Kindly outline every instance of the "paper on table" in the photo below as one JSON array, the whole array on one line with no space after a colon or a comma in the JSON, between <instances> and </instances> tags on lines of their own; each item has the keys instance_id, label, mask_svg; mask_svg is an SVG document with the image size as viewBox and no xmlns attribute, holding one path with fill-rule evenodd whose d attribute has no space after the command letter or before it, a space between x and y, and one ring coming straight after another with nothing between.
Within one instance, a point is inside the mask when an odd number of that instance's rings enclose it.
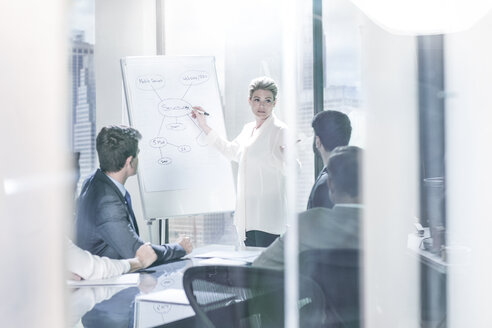
<instances>
[{"instance_id":1,"label":"paper on table","mask_svg":"<svg viewBox=\"0 0 492 328\"><path fill-rule=\"evenodd\" d=\"M111 278L104 279L86 280L82 280L78 281L74 280L67 280L67 284L74 287L93 286L97 286L120 285L138 285L139 279L140 274L136 273L132 273L130 274L126 274Z\"/></svg>"},{"instance_id":2,"label":"paper on table","mask_svg":"<svg viewBox=\"0 0 492 328\"><path fill-rule=\"evenodd\" d=\"M261 252L261 250L257 250L259 251L213 251L205 253L195 255L194 257L199 258L212 258L233 259L240 259L248 262L252 262Z\"/></svg>"},{"instance_id":3,"label":"paper on table","mask_svg":"<svg viewBox=\"0 0 492 328\"><path fill-rule=\"evenodd\" d=\"M183 289L176 289L170 288L161 291L142 295L138 296L137 299L139 301L146 301L178 304L189 305L189 302L185 292ZM203 304L208 304L216 302L234 298L233 294L199 291L195 291L194 293L197 298Z\"/></svg>"},{"instance_id":4,"label":"paper on table","mask_svg":"<svg viewBox=\"0 0 492 328\"><path fill-rule=\"evenodd\" d=\"M198 265L246 265L248 262L244 260L234 260L219 258L215 257L213 258L208 258L200 261Z\"/></svg>"},{"instance_id":5,"label":"paper on table","mask_svg":"<svg viewBox=\"0 0 492 328\"><path fill-rule=\"evenodd\" d=\"M139 295L138 300L169 303L182 304L188 305L189 302L185 293L184 289L176 289L170 288L161 291L147 294Z\"/></svg>"}]
</instances>

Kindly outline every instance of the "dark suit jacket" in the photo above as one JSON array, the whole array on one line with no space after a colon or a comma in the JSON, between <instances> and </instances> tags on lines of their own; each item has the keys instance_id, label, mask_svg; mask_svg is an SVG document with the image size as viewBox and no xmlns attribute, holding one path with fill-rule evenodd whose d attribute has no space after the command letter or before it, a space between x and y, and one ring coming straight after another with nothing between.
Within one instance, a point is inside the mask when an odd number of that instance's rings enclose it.
<instances>
[{"instance_id":1,"label":"dark suit jacket","mask_svg":"<svg viewBox=\"0 0 492 328\"><path fill-rule=\"evenodd\" d=\"M308 210L312 208L317 207L333 208L333 204L334 205L329 197L329 191L328 187L327 182L328 175L326 165L318 176L312 188L308 201L307 208Z\"/></svg>"},{"instance_id":2,"label":"dark suit jacket","mask_svg":"<svg viewBox=\"0 0 492 328\"><path fill-rule=\"evenodd\" d=\"M133 258L137 250L144 242L138 235L131 222L131 217L125 201L124 197L108 176L99 169L84 182L78 202L76 222L76 245L96 255L117 259ZM184 249L179 244L168 244L164 245L152 245L158 258L154 265L160 264L167 261L179 258L185 255Z\"/></svg>"},{"instance_id":3,"label":"dark suit jacket","mask_svg":"<svg viewBox=\"0 0 492 328\"><path fill-rule=\"evenodd\" d=\"M320 208L314 208L300 213L298 219L299 245L299 253L311 249L359 249L359 219L362 213L361 208L336 205L332 209ZM278 238L265 250L260 255L253 263L253 266L259 266L277 269L284 269L285 236L290 232L288 231Z\"/></svg>"}]
</instances>

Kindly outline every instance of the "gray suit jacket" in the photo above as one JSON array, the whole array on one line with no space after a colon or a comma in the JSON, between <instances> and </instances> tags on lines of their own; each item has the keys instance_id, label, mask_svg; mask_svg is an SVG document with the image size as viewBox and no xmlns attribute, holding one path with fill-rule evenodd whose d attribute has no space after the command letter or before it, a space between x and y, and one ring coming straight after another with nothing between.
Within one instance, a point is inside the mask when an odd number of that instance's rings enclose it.
<instances>
[{"instance_id":1,"label":"gray suit jacket","mask_svg":"<svg viewBox=\"0 0 492 328\"><path fill-rule=\"evenodd\" d=\"M345 249L343 248L355 249L359 249L359 219L361 212L361 208L339 206L335 205L333 209L321 208L314 208L303 212L299 214L298 222L299 232L299 252L311 249ZM284 265L284 248L285 236L289 233L288 231L273 242L253 263L254 266L260 266L278 269L283 269Z\"/></svg>"},{"instance_id":2,"label":"gray suit jacket","mask_svg":"<svg viewBox=\"0 0 492 328\"><path fill-rule=\"evenodd\" d=\"M75 226L76 230L76 245L96 255L117 259L133 258L137 250L144 242L138 235L134 228L130 218L130 214L123 196L116 186L99 168L94 174L84 181L77 207L77 214ZM154 265L161 264L167 261L179 258L185 255L185 251L179 244L169 244L165 245L152 245L158 258Z\"/></svg>"}]
</instances>

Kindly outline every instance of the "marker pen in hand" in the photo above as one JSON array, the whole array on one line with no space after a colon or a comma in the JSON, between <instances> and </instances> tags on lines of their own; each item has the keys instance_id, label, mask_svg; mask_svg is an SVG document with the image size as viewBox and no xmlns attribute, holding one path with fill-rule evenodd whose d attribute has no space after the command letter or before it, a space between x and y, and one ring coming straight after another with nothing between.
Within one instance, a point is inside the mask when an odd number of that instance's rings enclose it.
<instances>
[{"instance_id":1,"label":"marker pen in hand","mask_svg":"<svg viewBox=\"0 0 492 328\"><path fill-rule=\"evenodd\" d=\"M210 116L211 115L200 107L196 106L198 107L191 107L195 110L201 113L206 116Z\"/></svg>"}]
</instances>

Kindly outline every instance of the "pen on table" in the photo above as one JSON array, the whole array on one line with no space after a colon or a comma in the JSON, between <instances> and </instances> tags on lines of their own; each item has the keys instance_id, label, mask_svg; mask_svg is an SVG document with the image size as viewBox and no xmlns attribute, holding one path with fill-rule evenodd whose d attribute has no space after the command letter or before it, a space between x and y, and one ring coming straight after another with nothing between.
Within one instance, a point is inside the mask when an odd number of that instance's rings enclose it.
<instances>
[{"instance_id":1,"label":"pen on table","mask_svg":"<svg viewBox=\"0 0 492 328\"><path fill-rule=\"evenodd\" d=\"M137 273L153 273L157 272L155 270L141 269L134 272Z\"/></svg>"}]
</instances>

